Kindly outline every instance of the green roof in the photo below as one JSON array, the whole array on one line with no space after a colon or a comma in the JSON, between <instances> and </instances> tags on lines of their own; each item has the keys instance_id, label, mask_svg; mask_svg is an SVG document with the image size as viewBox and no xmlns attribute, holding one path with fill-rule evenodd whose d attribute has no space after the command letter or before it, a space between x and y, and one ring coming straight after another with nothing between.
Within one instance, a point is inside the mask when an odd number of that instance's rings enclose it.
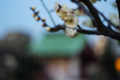
<instances>
[{"instance_id":1,"label":"green roof","mask_svg":"<svg viewBox=\"0 0 120 80\"><path fill-rule=\"evenodd\" d=\"M57 57L64 56L62 57L69 56L73 56L78 54L78 52L82 51L84 49L86 41L83 35L82 34L74 38L70 38L68 37L64 34L55 34L57 35L53 34L55 35L51 34L47 34L41 42L36 42L36 44L32 44L30 47L30 49L33 53L33 54L37 53L35 54L41 54L47 57Z\"/></svg>"}]
</instances>

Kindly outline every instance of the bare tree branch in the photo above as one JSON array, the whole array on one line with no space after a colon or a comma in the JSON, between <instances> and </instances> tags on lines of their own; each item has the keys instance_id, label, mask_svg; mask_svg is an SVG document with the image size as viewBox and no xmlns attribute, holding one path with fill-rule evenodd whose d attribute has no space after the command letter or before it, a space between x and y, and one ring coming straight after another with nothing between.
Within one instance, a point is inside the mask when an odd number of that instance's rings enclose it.
<instances>
[{"instance_id":1,"label":"bare tree branch","mask_svg":"<svg viewBox=\"0 0 120 80\"><path fill-rule=\"evenodd\" d=\"M56 32L60 30L65 30L65 26L63 25L58 25L53 28L50 28L50 32Z\"/></svg>"},{"instance_id":2,"label":"bare tree branch","mask_svg":"<svg viewBox=\"0 0 120 80\"><path fill-rule=\"evenodd\" d=\"M120 20L120 0L116 0L117 6L118 8L119 18Z\"/></svg>"},{"instance_id":3,"label":"bare tree branch","mask_svg":"<svg viewBox=\"0 0 120 80\"><path fill-rule=\"evenodd\" d=\"M110 37L119 41L120 39L120 35L119 37L120 34L118 32L116 36L114 33L109 33L96 31L95 30L93 31L81 29L77 29L77 32L85 34L94 35L102 35ZM55 26L55 27L50 29L50 32L56 32L60 30L65 30L65 26L63 25L59 25Z\"/></svg>"},{"instance_id":4,"label":"bare tree branch","mask_svg":"<svg viewBox=\"0 0 120 80\"><path fill-rule=\"evenodd\" d=\"M79 9L81 9L92 19L94 27L95 26L97 26L97 24L93 16L89 11L89 10L86 9L83 4L82 4L77 0L70 0L73 2L77 4Z\"/></svg>"},{"instance_id":5,"label":"bare tree branch","mask_svg":"<svg viewBox=\"0 0 120 80\"><path fill-rule=\"evenodd\" d=\"M93 34L98 35L104 35L110 37L119 41L120 41L120 33L117 32L111 29L111 25L115 26L116 27L118 26L116 26L110 22L106 17L95 8L93 6L89 0L83 0L83 1L87 7L88 7L89 11L82 5L80 4L78 0L71 0L74 2L80 7L82 7L80 8L86 12L84 13L86 13L92 18L93 22L97 23L97 26L95 26L99 29L95 31L86 30L82 29L79 25L77 25L79 29L77 29L77 32L86 34L95 35ZM53 32L55 32L61 30L65 30L66 26L64 25L57 25L55 26L48 31ZM46 24L44 27L45 27L49 26L45 23L46 22L42 19L41 18L36 11L31 8L30 8L34 13L34 15L35 13L37 17L41 19L41 20L44 24ZM101 20L98 14L99 14L108 22L108 26L105 26Z\"/></svg>"},{"instance_id":6,"label":"bare tree branch","mask_svg":"<svg viewBox=\"0 0 120 80\"><path fill-rule=\"evenodd\" d=\"M89 0L82 0L84 3L88 8L90 12L94 17L98 25L96 26L100 32L102 30L103 31L104 30L108 31L109 30L105 29L105 27L100 18L97 11L94 7Z\"/></svg>"}]
</instances>

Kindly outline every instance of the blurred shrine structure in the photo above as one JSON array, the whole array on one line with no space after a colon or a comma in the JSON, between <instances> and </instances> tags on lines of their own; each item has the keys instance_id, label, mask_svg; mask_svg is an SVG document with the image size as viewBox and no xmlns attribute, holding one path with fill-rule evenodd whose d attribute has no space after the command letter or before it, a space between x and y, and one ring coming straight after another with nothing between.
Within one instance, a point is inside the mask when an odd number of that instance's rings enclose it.
<instances>
[{"instance_id":1,"label":"blurred shrine structure","mask_svg":"<svg viewBox=\"0 0 120 80\"><path fill-rule=\"evenodd\" d=\"M46 76L48 79L57 80L76 80L89 78L90 76L95 74L98 68L97 65L98 67L99 58L96 57L93 52L87 43L85 39L84 35L82 35L82 34L75 38L70 38L63 34L47 34L40 43L39 41L32 45L30 49L34 56L37 57L41 57L42 60L36 59L36 57L34 61L38 64L41 64L40 60L44 64L44 68L46 75Z\"/></svg>"},{"instance_id":2,"label":"blurred shrine structure","mask_svg":"<svg viewBox=\"0 0 120 80\"><path fill-rule=\"evenodd\" d=\"M46 34L46 36L40 41L36 42L33 44L30 43L30 37L27 35L19 33L10 33L6 38L0 41L0 80L8 80L12 79L19 80L71 80L88 79L97 72L99 68L98 66L99 62L99 58L96 57L90 47L87 43L85 38L84 35L81 34L75 38L70 38L63 34Z\"/></svg>"}]
</instances>

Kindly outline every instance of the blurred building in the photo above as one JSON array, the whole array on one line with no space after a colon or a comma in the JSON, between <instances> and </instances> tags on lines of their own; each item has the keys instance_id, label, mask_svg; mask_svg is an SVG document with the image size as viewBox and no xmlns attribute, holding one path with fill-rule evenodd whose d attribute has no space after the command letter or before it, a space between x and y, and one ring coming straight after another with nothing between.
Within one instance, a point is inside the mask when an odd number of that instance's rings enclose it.
<instances>
[{"instance_id":1,"label":"blurred building","mask_svg":"<svg viewBox=\"0 0 120 80\"><path fill-rule=\"evenodd\" d=\"M46 34L42 41L36 41L34 44L30 43L30 37L27 35L19 33L10 33L6 38L0 41L0 80L12 80L10 79L19 80L73 80L88 79L95 74L96 74L99 68L98 66L99 58L96 57L90 47L87 43L85 38L84 35L81 34L75 38L70 38L68 37L64 34Z\"/></svg>"},{"instance_id":2,"label":"blurred building","mask_svg":"<svg viewBox=\"0 0 120 80\"><path fill-rule=\"evenodd\" d=\"M46 75L47 78L53 80L76 80L84 78L88 78L91 76L89 75L93 73L98 69L94 69L97 68L97 61L98 61L90 48L87 44L84 36L82 35L80 35L75 38L70 38L63 34L58 34L54 35L50 34L47 34L43 40L42 39L41 44L39 41L32 45L30 49L33 54L35 63L39 64L43 63L44 64L44 68ZM39 57L43 60L36 59L36 57Z\"/></svg>"},{"instance_id":3,"label":"blurred building","mask_svg":"<svg viewBox=\"0 0 120 80\"><path fill-rule=\"evenodd\" d=\"M35 64L34 63L32 60L33 58L27 50L27 46L30 41L30 39L29 35L24 34L20 33L9 33L6 37L5 39L1 40L0 41L0 80L19 80L17 79L22 80L33 80L32 75L31 77L29 76L33 74L31 74L34 70L35 72L35 69L39 70L40 66L39 66Z\"/></svg>"}]
</instances>

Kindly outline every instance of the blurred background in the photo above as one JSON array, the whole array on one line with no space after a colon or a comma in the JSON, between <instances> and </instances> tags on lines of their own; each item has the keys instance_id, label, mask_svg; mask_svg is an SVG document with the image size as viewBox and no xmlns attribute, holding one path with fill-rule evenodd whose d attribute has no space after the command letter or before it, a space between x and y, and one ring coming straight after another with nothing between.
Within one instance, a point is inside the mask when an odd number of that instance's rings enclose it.
<instances>
[{"instance_id":1,"label":"blurred background","mask_svg":"<svg viewBox=\"0 0 120 80\"><path fill-rule=\"evenodd\" d=\"M40 0L0 0L0 11L1 9L0 16L0 80L120 80L120 51L119 42L115 40L108 37L103 36L80 34L75 38L69 38L69 37L65 35L64 31L60 31L53 33L47 32L45 28L41 27L42 26L42 22L36 22L32 15L33 13L30 9L30 7L35 6L37 10L41 11L39 15L43 18L46 18L46 22L50 27L54 27L54 26ZM118 14L117 10L114 5L114 1L116 0L108 0L106 1L102 0L92 4L109 19L115 24L118 25ZM84 15L78 14L79 19L79 23L83 29L92 30L96 30L96 28L92 26L91 22L88 16ZM49 11L50 9L51 13L51 14L56 24L64 24L64 23L56 14L53 10L55 0L43 0ZM61 4L65 4L69 7L73 9L77 8L77 5L73 3L69 0L59 0ZM107 25L105 21L103 19L103 23Z\"/></svg>"}]
</instances>

